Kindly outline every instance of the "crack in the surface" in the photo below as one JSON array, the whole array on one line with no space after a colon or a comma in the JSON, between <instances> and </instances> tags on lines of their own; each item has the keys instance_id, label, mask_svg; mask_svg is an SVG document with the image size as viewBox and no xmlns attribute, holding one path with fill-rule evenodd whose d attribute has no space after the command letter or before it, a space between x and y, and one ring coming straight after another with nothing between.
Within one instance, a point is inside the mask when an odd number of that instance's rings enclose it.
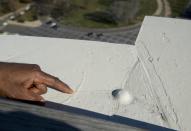
<instances>
[{"instance_id":1,"label":"crack in the surface","mask_svg":"<svg viewBox=\"0 0 191 131\"><path fill-rule=\"evenodd\" d=\"M164 93L167 98L172 111L175 118L175 121L176 123L179 127L180 128L179 122L178 121L178 117L176 113L171 100L170 97L169 97L167 92L165 88L164 82L163 82L161 77L160 76L157 72L155 67L153 63L152 64L153 68L155 72L155 73L157 76L162 86Z\"/></svg>"},{"instance_id":2,"label":"crack in the surface","mask_svg":"<svg viewBox=\"0 0 191 131\"><path fill-rule=\"evenodd\" d=\"M125 84L128 83L129 83L129 82L134 70L135 70L137 66L140 61L139 62L139 58L137 58L137 60L134 64L131 70L126 73L125 76L125 77L122 83L122 86L121 86L123 90L124 88L130 86Z\"/></svg>"},{"instance_id":3,"label":"crack in the surface","mask_svg":"<svg viewBox=\"0 0 191 131\"><path fill-rule=\"evenodd\" d=\"M142 64L143 68L146 74L150 84L149 85L149 89L150 87L149 91L150 90L152 95L151 95L154 99L157 105L156 106L157 109L160 114L162 114L160 113L164 114L164 115L161 116L165 116L164 110L163 112L163 110L159 97L156 92L152 87L152 84L150 76L146 68L142 62ZM150 53L143 43L142 44L144 47L149 57L151 57ZM165 121L167 125L169 125L168 121L169 120ZM167 118L166 116L165 118Z\"/></svg>"},{"instance_id":4,"label":"crack in the surface","mask_svg":"<svg viewBox=\"0 0 191 131\"><path fill-rule=\"evenodd\" d=\"M168 101L168 104L172 112L173 116L175 116L175 120L174 120L176 124L179 128L180 130L181 128L181 127L179 123L177 114L176 113L171 100L165 88L164 81L163 83L162 79L156 70L155 65L154 66L153 61L149 61L153 68L154 72L154 73L157 77L162 87L162 90L166 97ZM150 76L143 62L141 62L145 71L150 82L150 86L151 90L154 94L156 98L156 101L158 105L157 104L157 108L159 111L162 119L169 125L169 119L166 115L168 114L165 113L170 113L169 115L171 116L170 114L172 113L163 111L165 110L162 105L160 101L160 99L154 88L152 88L152 84ZM149 58L153 58L152 57L148 49L144 43L144 42L141 41L141 44L144 48L146 52L149 57Z\"/></svg>"},{"instance_id":5,"label":"crack in the surface","mask_svg":"<svg viewBox=\"0 0 191 131\"><path fill-rule=\"evenodd\" d=\"M74 99L76 95L77 96L79 91L84 83L85 83L86 79L86 72L82 72L83 76L82 74L82 78L78 86L76 87L78 87L76 91L74 92L76 92L75 95L74 95L70 97L61 103L69 103L73 97Z\"/></svg>"}]
</instances>

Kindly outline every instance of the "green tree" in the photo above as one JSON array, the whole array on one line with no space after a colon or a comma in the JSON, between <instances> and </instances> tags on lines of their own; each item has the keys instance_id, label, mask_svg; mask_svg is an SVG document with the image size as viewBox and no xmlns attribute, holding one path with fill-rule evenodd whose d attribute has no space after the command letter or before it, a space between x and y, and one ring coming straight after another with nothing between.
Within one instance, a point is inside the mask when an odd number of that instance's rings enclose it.
<instances>
[{"instance_id":1,"label":"green tree","mask_svg":"<svg viewBox=\"0 0 191 131\"><path fill-rule=\"evenodd\" d=\"M98 2L102 5L109 6L116 0L98 0Z\"/></svg>"},{"instance_id":2,"label":"green tree","mask_svg":"<svg viewBox=\"0 0 191 131\"><path fill-rule=\"evenodd\" d=\"M11 11L15 11L19 6L19 4L17 0L0 0L0 11L4 13L10 12Z\"/></svg>"},{"instance_id":3,"label":"green tree","mask_svg":"<svg viewBox=\"0 0 191 131\"><path fill-rule=\"evenodd\" d=\"M113 0L112 4L110 9L113 14L121 21L127 22L128 21L134 18L137 12L138 12L139 0Z\"/></svg>"},{"instance_id":4,"label":"green tree","mask_svg":"<svg viewBox=\"0 0 191 131\"><path fill-rule=\"evenodd\" d=\"M33 2L33 0L19 0L20 3L28 3Z\"/></svg>"},{"instance_id":5,"label":"green tree","mask_svg":"<svg viewBox=\"0 0 191 131\"><path fill-rule=\"evenodd\" d=\"M57 0L56 2L55 0L54 6L51 12L51 16L56 19L60 17L61 17L65 16L69 14L71 10L71 4L69 0L61 1L62 0Z\"/></svg>"}]
</instances>

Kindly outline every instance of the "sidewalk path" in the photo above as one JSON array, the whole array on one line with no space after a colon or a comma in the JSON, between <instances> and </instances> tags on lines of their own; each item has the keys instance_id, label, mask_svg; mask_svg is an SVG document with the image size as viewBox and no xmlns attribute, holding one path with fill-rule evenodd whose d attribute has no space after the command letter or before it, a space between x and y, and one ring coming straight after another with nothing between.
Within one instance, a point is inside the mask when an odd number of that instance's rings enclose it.
<instances>
[{"instance_id":1,"label":"sidewalk path","mask_svg":"<svg viewBox=\"0 0 191 131\"><path fill-rule=\"evenodd\" d=\"M171 16L172 12L171 10L170 3L169 4L168 0L163 0L164 4L165 13L164 16L167 17Z\"/></svg>"},{"instance_id":2,"label":"sidewalk path","mask_svg":"<svg viewBox=\"0 0 191 131\"><path fill-rule=\"evenodd\" d=\"M160 15L167 17L171 16L172 12L171 10L170 3L169 4L168 0L156 0L157 2L158 7L154 14L152 15L158 16L162 16Z\"/></svg>"},{"instance_id":3,"label":"sidewalk path","mask_svg":"<svg viewBox=\"0 0 191 131\"><path fill-rule=\"evenodd\" d=\"M153 15L157 16L161 15L161 14L163 10L163 5L162 0L156 0L158 6L157 9Z\"/></svg>"}]
</instances>

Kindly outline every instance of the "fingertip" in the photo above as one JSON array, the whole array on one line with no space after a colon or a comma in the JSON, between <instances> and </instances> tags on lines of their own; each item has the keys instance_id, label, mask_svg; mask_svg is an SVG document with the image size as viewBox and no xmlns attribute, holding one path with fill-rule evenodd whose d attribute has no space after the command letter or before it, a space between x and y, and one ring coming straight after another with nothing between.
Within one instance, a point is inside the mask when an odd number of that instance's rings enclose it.
<instances>
[{"instance_id":1,"label":"fingertip","mask_svg":"<svg viewBox=\"0 0 191 131\"><path fill-rule=\"evenodd\" d=\"M70 88L63 88L65 89L61 90L63 93L72 94L75 92Z\"/></svg>"},{"instance_id":2,"label":"fingertip","mask_svg":"<svg viewBox=\"0 0 191 131\"><path fill-rule=\"evenodd\" d=\"M69 86L65 83L61 82L62 86L62 90L63 88L62 92L70 94L73 94L74 92L74 90Z\"/></svg>"},{"instance_id":3,"label":"fingertip","mask_svg":"<svg viewBox=\"0 0 191 131\"><path fill-rule=\"evenodd\" d=\"M65 85L66 89L67 87L67 92L65 89L65 93L72 94L74 93L74 91L71 87L66 84Z\"/></svg>"},{"instance_id":4,"label":"fingertip","mask_svg":"<svg viewBox=\"0 0 191 131\"><path fill-rule=\"evenodd\" d=\"M43 84L44 84L50 87L51 88L55 89L64 93L73 94L74 92L69 86L58 78L50 75L44 72L41 72L41 74L43 77Z\"/></svg>"},{"instance_id":5,"label":"fingertip","mask_svg":"<svg viewBox=\"0 0 191 131\"><path fill-rule=\"evenodd\" d=\"M67 93L72 94L75 92L73 89L69 88L69 92Z\"/></svg>"}]
</instances>

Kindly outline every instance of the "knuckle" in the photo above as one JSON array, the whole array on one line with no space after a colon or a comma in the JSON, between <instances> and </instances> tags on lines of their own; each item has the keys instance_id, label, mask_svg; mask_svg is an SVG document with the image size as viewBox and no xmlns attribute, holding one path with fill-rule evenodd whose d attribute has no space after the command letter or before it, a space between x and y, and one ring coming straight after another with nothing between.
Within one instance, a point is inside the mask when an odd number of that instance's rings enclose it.
<instances>
[{"instance_id":1,"label":"knuckle","mask_svg":"<svg viewBox=\"0 0 191 131\"><path fill-rule=\"evenodd\" d=\"M58 77L54 77L53 80L54 83L58 83L60 81Z\"/></svg>"},{"instance_id":2,"label":"knuckle","mask_svg":"<svg viewBox=\"0 0 191 131\"><path fill-rule=\"evenodd\" d=\"M33 69L35 70L39 70L40 68L40 66L36 64L32 64Z\"/></svg>"},{"instance_id":3,"label":"knuckle","mask_svg":"<svg viewBox=\"0 0 191 131\"><path fill-rule=\"evenodd\" d=\"M41 74L41 72L37 70L33 70L34 75L37 77L39 77Z\"/></svg>"},{"instance_id":4,"label":"knuckle","mask_svg":"<svg viewBox=\"0 0 191 131\"><path fill-rule=\"evenodd\" d=\"M41 90L42 95L43 94L47 93L47 87L43 87Z\"/></svg>"},{"instance_id":5,"label":"knuckle","mask_svg":"<svg viewBox=\"0 0 191 131\"><path fill-rule=\"evenodd\" d=\"M28 84L25 80L24 82L20 82L20 86L24 88L28 88Z\"/></svg>"},{"instance_id":6,"label":"knuckle","mask_svg":"<svg viewBox=\"0 0 191 131\"><path fill-rule=\"evenodd\" d=\"M47 93L48 90L46 86L44 89L44 93Z\"/></svg>"}]
</instances>

